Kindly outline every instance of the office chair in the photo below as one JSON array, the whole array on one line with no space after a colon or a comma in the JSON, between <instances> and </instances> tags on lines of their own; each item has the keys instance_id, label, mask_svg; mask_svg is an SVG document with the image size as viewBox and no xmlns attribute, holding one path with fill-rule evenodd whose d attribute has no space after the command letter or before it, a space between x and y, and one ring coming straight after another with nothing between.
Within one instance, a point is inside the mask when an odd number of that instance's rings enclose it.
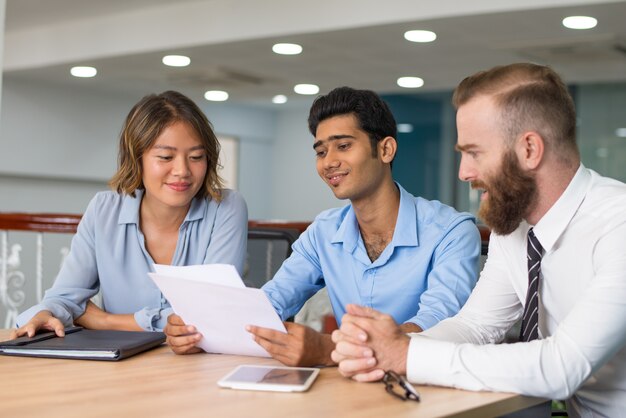
<instances>
[{"instance_id":1,"label":"office chair","mask_svg":"<svg viewBox=\"0 0 626 418\"><path fill-rule=\"evenodd\" d=\"M275 272L281 267L282 263L291 253L291 246L299 236L299 231L295 229L285 228L250 227L248 231L248 249L246 262L244 268L243 280L247 287L252 287L259 288L274 276Z\"/></svg>"}]
</instances>

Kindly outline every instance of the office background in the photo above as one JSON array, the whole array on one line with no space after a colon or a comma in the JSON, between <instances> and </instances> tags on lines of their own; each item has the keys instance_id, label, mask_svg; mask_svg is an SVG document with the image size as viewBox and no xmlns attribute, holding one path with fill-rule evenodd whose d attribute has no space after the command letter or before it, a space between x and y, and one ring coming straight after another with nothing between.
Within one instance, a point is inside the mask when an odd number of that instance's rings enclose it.
<instances>
[{"instance_id":1,"label":"office background","mask_svg":"<svg viewBox=\"0 0 626 418\"><path fill-rule=\"evenodd\" d=\"M600 173L626 181L626 53L626 2L585 0L467 1L361 0L132 0L0 0L0 11L3 76L0 82L0 211L82 213L94 193L107 188L106 183L115 170L118 135L127 111L145 94L176 88L194 99L210 118L219 136L235 139L236 186L246 199L251 219L311 220L323 209L343 205L316 175L313 141L305 123L313 96L299 96L292 91L295 82L319 83L320 95L339 85L375 89L388 101L399 124L399 153L394 164L394 176L412 193L474 211L478 203L478 195L457 179L455 113L450 103L452 89L464 76L495 65L527 60L553 65L570 87L578 109L578 137L584 164ZM24 307L36 302L32 279L35 275L35 244L22 233L12 233L10 240L22 244L20 269L26 278ZM69 237L47 234L43 264L45 289L51 285L62 258L58 248L68 245ZM599 26L589 31L573 31L560 26L562 17L579 14L597 17ZM403 32L413 29L435 30L439 37L433 44L415 44L402 39ZM277 56L270 51L275 42L298 42L305 47L299 56ZM187 68L165 68L160 61L163 54L189 54L193 63ZM92 79L77 79L68 74L73 65L95 65L100 73ZM418 89L403 89L395 84L397 76L422 76L425 85ZM206 101L202 93L213 88L230 91L229 101L217 103ZM286 94L287 104L272 104L274 94Z\"/></svg>"},{"instance_id":2,"label":"office background","mask_svg":"<svg viewBox=\"0 0 626 418\"><path fill-rule=\"evenodd\" d=\"M512 2L478 1L417 2L398 0L383 3L365 0L321 1L242 0L97 2L24 0L1 0L5 16L3 77L0 125L0 211L82 212L95 191L105 189L107 180L115 170L117 139L123 119L132 105L144 94L174 88L191 96L207 114L218 134L236 138L239 144L237 179L253 219L310 220L324 208L342 205L317 177L306 119L312 96L299 96L290 91L292 79L308 77L304 82L318 82L322 94L341 84L378 90L389 102L399 123L411 125L412 132L399 133L400 153L394 168L396 178L413 193L450 203L461 209L474 209L470 191L456 177L454 112L449 103L451 90L463 76L496 64L528 60L554 65L572 88L579 114L578 136L585 164L603 174L626 180L626 138L619 137L626 126L626 2L560 0ZM596 15L599 27L586 32L560 28L560 18L573 14ZM430 45L412 44L401 38L405 29L436 29L440 38ZM192 56L191 70L163 69L159 56L180 51ZM301 42L305 47L302 57L274 57L269 48L281 40ZM93 80L69 77L70 66L93 63L101 72ZM426 83L421 89L407 90L394 85L399 75L421 75ZM231 90L231 100L215 104L202 99L203 91L215 87ZM273 93L287 94L290 100L281 106L269 102ZM385 47L397 36L395 48ZM153 60L155 69L142 67ZM559 28L546 28L547 21ZM269 78L270 69L278 72Z\"/></svg>"}]
</instances>

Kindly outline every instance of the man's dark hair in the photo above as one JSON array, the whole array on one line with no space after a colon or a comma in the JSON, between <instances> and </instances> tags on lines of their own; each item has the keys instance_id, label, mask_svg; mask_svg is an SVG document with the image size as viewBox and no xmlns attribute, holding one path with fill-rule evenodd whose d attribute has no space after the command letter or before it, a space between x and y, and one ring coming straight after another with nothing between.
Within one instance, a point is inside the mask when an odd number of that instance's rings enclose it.
<instances>
[{"instance_id":1,"label":"man's dark hair","mask_svg":"<svg viewBox=\"0 0 626 418\"><path fill-rule=\"evenodd\" d=\"M327 94L316 98L310 110L308 121L310 133L315 136L319 124L326 119L336 116L351 114L355 116L359 124L359 128L368 134L372 147L373 158L377 156L377 142L387 137L396 138L397 128L396 122L387 104L375 93L369 90L359 90L348 87L337 87Z\"/></svg>"}]
</instances>

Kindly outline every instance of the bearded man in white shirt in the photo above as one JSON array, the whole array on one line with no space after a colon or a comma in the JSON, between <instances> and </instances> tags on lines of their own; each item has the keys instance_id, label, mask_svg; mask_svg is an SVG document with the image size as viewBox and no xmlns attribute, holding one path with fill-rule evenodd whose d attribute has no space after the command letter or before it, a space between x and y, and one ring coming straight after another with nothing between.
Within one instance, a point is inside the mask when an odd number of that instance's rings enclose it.
<instances>
[{"instance_id":1,"label":"bearded man in white shirt","mask_svg":"<svg viewBox=\"0 0 626 418\"><path fill-rule=\"evenodd\" d=\"M479 215L492 230L487 261L472 295L459 313L420 334L404 334L389 316L371 309L349 304L340 329L332 335L337 347L332 354L342 374L359 381L377 381L389 370L405 375L414 383L447 386L471 390L505 391L552 399L567 399L569 416L626 417L626 184L599 175L582 165L575 137L575 111L572 99L559 76L549 67L523 63L499 67L478 73L462 81L455 91L453 101L457 109L458 149L461 154L459 177L475 188L483 190ZM532 314L538 329L533 336L525 335L520 343L498 344L523 314L522 333L532 327ZM533 232L539 244L531 247L543 257L531 269L529 237ZM538 278L538 291L530 291L534 275ZM534 294L536 309L525 311Z\"/></svg>"}]
</instances>

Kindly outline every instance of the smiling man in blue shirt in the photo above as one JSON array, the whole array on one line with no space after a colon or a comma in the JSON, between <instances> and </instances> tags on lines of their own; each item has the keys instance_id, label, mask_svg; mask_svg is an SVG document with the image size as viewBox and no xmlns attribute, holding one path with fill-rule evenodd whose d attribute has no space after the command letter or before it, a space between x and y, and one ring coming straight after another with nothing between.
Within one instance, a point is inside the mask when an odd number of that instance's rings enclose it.
<instances>
[{"instance_id":1,"label":"smiling man in blue shirt","mask_svg":"<svg viewBox=\"0 0 626 418\"><path fill-rule=\"evenodd\" d=\"M442 203L413 196L392 180L391 164L397 152L396 123L387 105L374 92L341 87L317 99L310 110L309 129L315 137L314 146L318 174L329 186L337 198L351 200L348 206L323 211L293 245L293 253L283 264L272 280L263 287L274 307L283 320L295 315L312 295L327 286L336 319L342 318L347 303L359 303L389 313L408 332L419 332L458 312L467 299L476 282L480 242L480 237L471 215L458 212ZM288 365L333 365L330 355L334 347L330 337L303 325L286 322L287 333L252 326L248 328L258 342L275 358ZM199 334L186 332L178 318L173 316L165 332L174 351L180 353L196 351L193 346L200 338Z\"/></svg>"}]
</instances>

